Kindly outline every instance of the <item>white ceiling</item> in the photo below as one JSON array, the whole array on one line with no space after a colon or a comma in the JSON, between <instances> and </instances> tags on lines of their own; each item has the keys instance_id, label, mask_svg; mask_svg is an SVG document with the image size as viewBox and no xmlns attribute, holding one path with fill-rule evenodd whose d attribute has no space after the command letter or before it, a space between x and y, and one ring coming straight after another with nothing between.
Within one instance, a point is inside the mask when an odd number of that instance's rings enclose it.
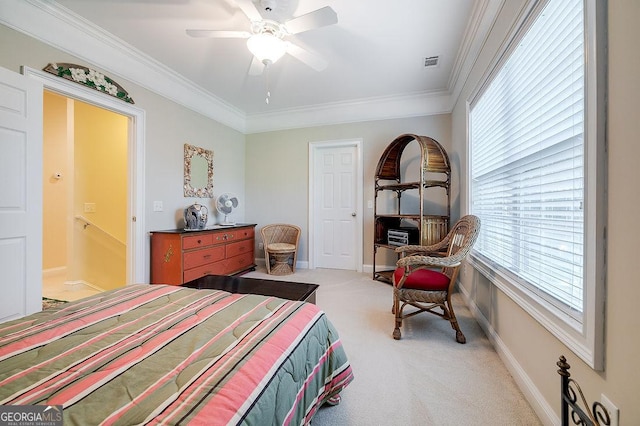
<instances>
[{"instance_id":1,"label":"white ceiling","mask_svg":"<svg viewBox=\"0 0 640 426\"><path fill-rule=\"evenodd\" d=\"M115 73L112 77L124 77L145 86L142 68L149 75L162 75L166 82L174 75L179 87L174 90L173 98L187 98L181 93L193 86L200 100L175 99L238 129L246 132L311 125L449 112L469 69L499 8L500 0L279 0L273 16L262 15L282 22L325 6L333 7L338 17L338 23L290 36L288 40L323 57L329 65L324 71L315 71L288 54L271 66L268 75L252 76L247 74L252 58L243 39L194 38L187 35L185 29L250 30L250 21L233 0L30 0L28 4L18 0L7 0L14 5L0 10L0 22L60 47L85 60ZM424 68L424 57L439 56L438 66ZM150 71L156 61L165 66L156 73ZM167 83L158 92L171 97ZM270 104L265 103L267 86L271 93ZM117 51L120 56L106 56L109 51ZM126 63L137 60L141 66Z\"/></svg>"},{"instance_id":2,"label":"white ceiling","mask_svg":"<svg viewBox=\"0 0 640 426\"><path fill-rule=\"evenodd\" d=\"M385 97L446 90L472 12L473 0L398 0L394 1L280 0L274 14L286 20L328 5L336 11L339 23L291 36L291 40L323 56L329 64L325 71L316 72L288 54L271 67L268 78L272 94L270 105L265 104L266 76L247 76L252 56L243 39L198 39L185 35L186 28L233 30L249 30L251 23L232 0L57 0L60 4L111 33L171 68L218 97L248 114L264 112L270 110L346 101L374 97ZM426 56L440 56L439 66L428 70L422 66Z\"/></svg>"}]
</instances>

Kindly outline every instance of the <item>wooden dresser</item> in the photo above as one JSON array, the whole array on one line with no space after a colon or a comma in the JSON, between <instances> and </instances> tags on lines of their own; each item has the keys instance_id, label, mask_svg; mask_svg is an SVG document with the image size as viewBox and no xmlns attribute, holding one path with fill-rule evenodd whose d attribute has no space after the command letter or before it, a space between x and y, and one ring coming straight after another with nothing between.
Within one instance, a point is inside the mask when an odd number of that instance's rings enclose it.
<instances>
[{"instance_id":1,"label":"wooden dresser","mask_svg":"<svg viewBox=\"0 0 640 426\"><path fill-rule=\"evenodd\" d=\"M255 268L254 244L255 238L255 224L239 224L232 226L224 226L198 231L171 230L151 232L151 284L165 284L180 285L206 275L232 275L251 270Z\"/></svg>"}]
</instances>

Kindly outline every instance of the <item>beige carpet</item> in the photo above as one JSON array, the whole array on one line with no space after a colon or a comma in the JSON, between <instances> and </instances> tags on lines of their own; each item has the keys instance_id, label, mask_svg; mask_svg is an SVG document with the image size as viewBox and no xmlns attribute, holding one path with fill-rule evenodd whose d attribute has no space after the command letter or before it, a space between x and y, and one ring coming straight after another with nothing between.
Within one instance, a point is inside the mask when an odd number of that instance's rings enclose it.
<instances>
[{"instance_id":1,"label":"beige carpet","mask_svg":"<svg viewBox=\"0 0 640 426\"><path fill-rule=\"evenodd\" d=\"M459 296L454 297L454 305L461 327L467 338L467 343L462 345L455 342L455 334L447 321L433 315L423 314L404 320L402 341L392 339L394 320L391 312L392 294L390 285L370 279L372 275L346 271L326 270L299 270L293 275L279 277L266 275L261 269L244 276L315 283L320 285L317 294L317 305L324 310L339 332L354 372L355 379L343 392L340 405L320 408L311 426L360 425L510 425L537 425L541 424L481 329L475 321Z\"/></svg>"}]
</instances>

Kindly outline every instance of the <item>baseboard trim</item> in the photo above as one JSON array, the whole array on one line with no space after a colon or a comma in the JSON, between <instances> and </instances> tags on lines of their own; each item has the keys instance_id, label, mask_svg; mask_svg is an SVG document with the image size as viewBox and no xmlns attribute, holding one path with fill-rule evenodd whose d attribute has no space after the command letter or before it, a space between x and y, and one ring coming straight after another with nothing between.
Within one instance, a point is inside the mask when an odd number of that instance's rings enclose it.
<instances>
[{"instance_id":1,"label":"baseboard trim","mask_svg":"<svg viewBox=\"0 0 640 426\"><path fill-rule=\"evenodd\" d=\"M85 287L87 287L97 291L102 292L106 291L106 290L98 286L86 281L82 280L70 280L64 282L65 288L71 291L75 291L83 289Z\"/></svg>"},{"instance_id":2,"label":"baseboard trim","mask_svg":"<svg viewBox=\"0 0 640 426\"><path fill-rule=\"evenodd\" d=\"M97 291L102 292L106 291L106 290L90 282L83 280L64 280L64 287L68 290L72 291L76 291L86 287L93 289ZM42 270L43 278L44 279L56 277L61 275L66 276L67 268L65 265L60 267L51 268Z\"/></svg>"},{"instance_id":3,"label":"baseboard trim","mask_svg":"<svg viewBox=\"0 0 640 426\"><path fill-rule=\"evenodd\" d=\"M308 269L309 265L309 261L297 261L296 264L296 269ZM261 265L264 266L265 264L265 259L264 257L262 258L255 258L254 260L257 265Z\"/></svg>"},{"instance_id":4,"label":"baseboard trim","mask_svg":"<svg viewBox=\"0 0 640 426\"><path fill-rule=\"evenodd\" d=\"M376 265L376 270L379 271L384 271L395 270L396 266L397 265ZM371 264L366 264L364 265L363 266L363 272L369 273L373 274L373 265Z\"/></svg>"},{"instance_id":5,"label":"baseboard trim","mask_svg":"<svg viewBox=\"0 0 640 426\"><path fill-rule=\"evenodd\" d=\"M522 367L487 319L480 310L470 296L467 290L462 286L457 287L463 297L465 303L478 323L484 331L494 348L514 379L527 400L543 424L551 426L560 424L560 419L526 372Z\"/></svg>"}]
</instances>

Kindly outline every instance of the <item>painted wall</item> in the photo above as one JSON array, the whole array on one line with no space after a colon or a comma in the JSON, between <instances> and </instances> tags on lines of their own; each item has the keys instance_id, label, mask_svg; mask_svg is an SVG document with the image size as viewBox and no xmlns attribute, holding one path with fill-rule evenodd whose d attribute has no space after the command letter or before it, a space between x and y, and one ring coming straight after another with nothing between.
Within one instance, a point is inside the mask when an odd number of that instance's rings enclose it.
<instances>
[{"instance_id":1,"label":"painted wall","mask_svg":"<svg viewBox=\"0 0 640 426\"><path fill-rule=\"evenodd\" d=\"M107 290L117 288L126 284L127 201L127 170L128 118L123 116L76 100L73 104L74 168L74 195L73 218L81 216L92 224L85 227L82 221L75 220L73 228L73 258L69 261L75 265L72 280L81 280L101 289Z\"/></svg>"},{"instance_id":2,"label":"painted wall","mask_svg":"<svg viewBox=\"0 0 640 426\"><path fill-rule=\"evenodd\" d=\"M450 114L432 116L335 125L269 132L247 135L246 180L246 210L247 220L258 224L257 229L270 223L292 223L302 228L298 261L308 262L309 170L309 142L362 139L364 176L363 231L364 239L363 244L364 270L370 270L373 257L373 209L367 208L367 200L374 200L374 173L381 155L386 147L399 135L406 133L430 136L440 142L449 153L454 168L452 180L460 180L458 155L451 153L451 125ZM392 252L379 254L376 263L391 265L396 263ZM407 147L406 155L407 159L415 158L418 151ZM452 205L457 205L457 200L452 200ZM262 253L256 248L257 257Z\"/></svg>"},{"instance_id":3,"label":"painted wall","mask_svg":"<svg viewBox=\"0 0 640 426\"><path fill-rule=\"evenodd\" d=\"M635 425L640 423L640 406L637 402L640 394L640 382L637 372L637 361L640 357L640 318L635 314L640 296L640 287L637 282L637 242L640 238L640 231L637 225L637 212L640 205L640 192L633 186L640 182L640 170L637 166L637 160L640 156L640 146L637 142L640 134L640 107L634 94L640 93L640 57L637 53L637 42L640 38L640 2L633 0L610 0L608 4L609 59L608 72L608 158L607 293L605 327L605 368L603 372L593 371L564 345L542 327L508 297L478 273L471 270L461 274L464 288L496 342L496 348L542 419L547 421L553 416L559 416L559 377L556 373L555 361L564 353L571 365L572 377L577 379L589 400L600 400L600 395L605 394L620 410L620 425ZM453 112L453 150L461 156L463 165L467 160L464 155L466 146L466 101L489 66L490 61L515 20L518 8L523 4L523 0L505 2L498 21L493 29ZM467 188L463 185L455 191L464 194ZM552 407L552 413L544 412L545 407Z\"/></svg>"},{"instance_id":4,"label":"painted wall","mask_svg":"<svg viewBox=\"0 0 640 426\"><path fill-rule=\"evenodd\" d=\"M85 217L114 239L126 244L127 160L128 119L124 116L81 102L74 102L74 146L75 181L74 214ZM84 210L85 203L95 207L95 211Z\"/></svg>"},{"instance_id":5,"label":"painted wall","mask_svg":"<svg viewBox=\"0 0 640 426\"><path fill-rule=\"evenodd\" d=\"M67 267L67 237L66 233L67 207L67 186L65 180L69 173L67 166L67 102L65 97L49 92L45 92L44 99L44 105L45 111L43 129L43 263L43 270ZM55 173L62 173L62 179L55 178Z\"/></svg>"},{"instance_id":6,"label":"painted wall","mask_svg":"<svg viewBox=\"0 0 640 426\"><path fill-rule=\"evenodd\" d=\"M172 229L183 225L183 213L185 208L196 202L206 206L209 211L209 226L225 218L218 217L215 208L215 197L225 192L231 192L237 195L241 201L245 199L245 138L243 134L165 99L157 95L146 92L143 96L137 94L136 104L146 109L143 105L154 104L154 114L146 113L147 127L146 166L146 227L150 230ZM188 198L183 196L184 168L183 148L186 143L213 151L213 188L214 198ZM245 205L243 201L234 212L234 221L239 222L245 221ZM155 200L163 201L164 212L152 212L153 202Z\"/></svg>"}]
</instances>

